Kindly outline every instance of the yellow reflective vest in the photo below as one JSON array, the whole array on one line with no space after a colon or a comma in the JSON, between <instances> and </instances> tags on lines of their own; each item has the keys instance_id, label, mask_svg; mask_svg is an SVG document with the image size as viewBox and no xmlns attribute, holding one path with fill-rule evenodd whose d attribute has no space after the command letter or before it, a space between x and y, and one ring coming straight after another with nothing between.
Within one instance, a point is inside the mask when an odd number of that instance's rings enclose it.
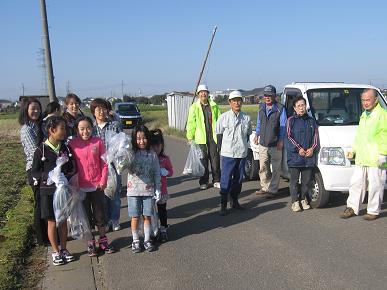
<instances>
[{"instance_id":1,"label":"yellow reflective vest","mask_svg":"<svg viewBox=\"0 0 387 290\"><path fill-rule=\"evenodd\" d=\"M187 121L186 132L186 136L188 140L193 140L197 144L206 144L207 136L206 138L206 133L204 115L200 101L201 100L197 100L194 104L191 105ZM216 123L221 113L219 108L217 104L210 99L208 101L211 109L212 117L212 133L215 143L217 143L217 138L215 133Z\"/></svg>"},{"instance_id":2,"label":"yellow reflective vest","mask_svg":"<svg viewBox=\"0 0 387 290\"><path fill-rule=\"evenodd\" d=\"M355 158L355 165L371 167L379 167L378 160L380 155L387 155L387 111L378 104L368 115L365 111L362 113L356 133L355 141L352 147L353 151L356 153ZM383 163L383 167L386 168L387 163Z\"/></svg>"}]
</instances>

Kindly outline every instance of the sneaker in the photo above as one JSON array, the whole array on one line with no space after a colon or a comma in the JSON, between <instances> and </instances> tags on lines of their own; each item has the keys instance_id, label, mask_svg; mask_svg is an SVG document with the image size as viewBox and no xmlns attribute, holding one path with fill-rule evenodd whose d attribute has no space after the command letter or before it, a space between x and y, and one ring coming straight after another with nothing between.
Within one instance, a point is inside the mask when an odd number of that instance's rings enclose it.
<instances>
[{"instance_id":1,"label":"sneaker","mask_svg":"<svg viewBox=\"0 0 387 290\"><path fill-rule=\"evenodd\" d=\"M294 202L292 204L292 211L294 212L298 212L302 211L302 207L301 209L300 205L298 201Z\"/></svg>"},{"instance_id":2,"label":"sneaker","mask_svg":"<svg viewBox=\"0 0 387 290\"><path fill-rule=\"evenodd\" d=\"M305 199L301 201L301 205L304 210L309 210L311 208L310 205L309 205L307 200Z\"/></svg>"},{"instance_id":3,"label":"sneaker","mask_svg":"<svg viewBox=\"0 0 387 290\"><path fill-rule=\"evenodd\" d=\"M121 227L119 221L113 221L112 224L113 231L117 231L121 230Z\"/></svg>"},{"instance_id":4,"label":"sneaker","mask_svg":"<svg viewBox=\"0 0 387 290\"><path fill-rule=\"evenodd\" d=\"M199 188L201 189L199 190L205 190L209 187L208 186L207 184L201 184Z\"/></svg>"},{"instance_id":5,"label":"sneaker","mask_svg":"<svg viewBox=\"0 0 387 290\"><path fill-rule=\"evenodd\" d=\"M255 194L258 196L262 196L267 194L267 192L261 189L256 191L255 190Z\"/></svg>"},{"instance_id":6,"label":"sneaker","mask_svg":"<svg viewBox=\"0 0 387 290\"><path fill-rule=\"evenodd\" d=\"M104 237L100 237L98 241L100 251L102 251L106 253L110 254L115 252L114 248L108 243L108 239L105 235Z\"/></svg>"},{"instance_id":7,"label":"sneaker","mask_svg":"<svg viewBox=\"0 0 387 290\"><path fill-rule=\"evenodd\" d=\"M364 218L362 219L369 221L375 220L375 219L379 218L379 215L368 214L368 213L362 217Z\"/></svg>"},{"instance_id":8,"label":"sneaker","mask_svg":"<svg viewBox=\"0 0 387 290\"><path fill-rule=\"evenodd\" d=\"M148 252L152 252L155 251L155 248L151 241L145 241L144 244L145 251L146 249Z\"/></svg>"},{"instance_id":9,"label":"sneaker","mask_svg":"<svg viewBox=\"0 0 387 290\"><path fill-rule=\"evenodd\" d=\"M349 217L355 216L354 210L352 208L348 207L344 210L344 212L340 214L340 217L344 219L351 218Z\"/></svg>"},{"instance_id":10,"label":"sneaker","mask_svg":"<svg viewBox=\"0 0 387 290\"><path fill-rule=\"evenodd\" d=\"M138 241L133 241L132 244L132 252L135 253L140 253L141 251L140 241L136 240Z\"/></svg>"},{"instance_id":11,"label":"sneaker","mask_svg":"<svg viewBox=\"0 0 387 290\"><path fill-rule=\"evenodd\" d=\"M214 188L220 189L220 183L218 182L214 182L213 185Z\"/></svg>"},{"instance_id":12,"label":"sneaker","mask_svg":"<svg viewBox=\"0 0 387 290\"><path fill-rule=\"evenodd\" d=\"M63 249L59 251L61 252L60 253L63 259L67 262L71 262L75 260L75 258L67 249Z\"/></svg>"},{"instance_id":13,"label":"sneaker","mask_svg":"<svg viewBox=\"0 0 387 290\"><path fill-rule=\"evenodd\" d=\"M161 243L164 243L168 241L168 235L166 231L162 231L161 230L159 239Z\"/></svg>"},{"instance_id":14,"label":"sneaker","mask_svg":"<svg viewBox=\"0 0 387 290\"><path fill-rule=\"evenodd\" d=\"M63 265L65 263L62 256L61 256L60 252L53 252L52 254L52 258L53 264L54 266Z\"/></svg>"},{"instance_id":15,"label":"sneaker","mask_svg":"<svg viewBox=\"0 0 387 290\"><path fill-rule=\"evenodd\" d=\"M88 253L89 257L93 257L97 256L97 254L95 244L95 240L91 240L93 241L88 241Z\"/></svg>"}]
</instances>

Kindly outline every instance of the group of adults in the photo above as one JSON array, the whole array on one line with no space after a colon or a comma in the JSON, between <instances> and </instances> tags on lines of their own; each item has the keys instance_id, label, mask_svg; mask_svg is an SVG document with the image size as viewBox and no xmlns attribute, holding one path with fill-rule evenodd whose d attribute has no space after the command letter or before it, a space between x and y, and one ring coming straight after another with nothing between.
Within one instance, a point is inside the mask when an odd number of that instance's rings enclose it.
<instances>
[{"instance_id":1,"label":"group of adults","mask_svg":"<svg viewBox=\"0 0 387 290\"><path fill-rule=\"evenodd\" d=\"M311 183L317 162L317 156L319 152L319 142L318 129L315 119L307 113L307 103L301 93L293 101L294 116L286 116L286 109L277 100L276 88L272 85L266 85L263 91L263 101L259 105L257 112L257 123L255 131L254 143L259 146L259 169L260 187L255 194L269 199L277 198L281 173L283 148L285 147L290 177L289 187L291 199L291 211L298 212L310 209L310 199ZM230 204L232 209L243 209L238 200L241 192L246 160L252 128L250 116L242 111L243 96L239 91L232 91L227 98L231 109L222 114L218 106L209 96L209 88L205 85L199 85L197 91L198 100L190 108L187 123L186 136L190 145L193 141L201 148L203 155L201 162L205 169L204 175L199 178L199 189L204 190L209 187L209 162L211 166L213 187L220 189L220 215L226 216L228 197L231 197ZM373 89L365 89L361 95L361 100L364 111L360 119L359 126L352 151L346 158L355 158L356 168L349 187L349 197L347 203L347 207L341 215L343 219L359 214L359 209L367 190L369 195L368 209L364 219L373 220L379 217L384 191L384 186L386 178L387 134L387 113L378 102L378 92Z\"/></svg>"}]
</instances>

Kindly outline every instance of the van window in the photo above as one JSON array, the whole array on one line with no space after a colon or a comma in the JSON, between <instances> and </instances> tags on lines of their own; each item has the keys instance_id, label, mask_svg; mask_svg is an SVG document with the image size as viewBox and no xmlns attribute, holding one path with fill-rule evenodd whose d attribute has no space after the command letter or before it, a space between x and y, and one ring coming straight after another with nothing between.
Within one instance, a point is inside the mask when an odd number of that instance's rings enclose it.
<instances>
[{"instance_id":1,"label":"van window","mask_svg":"<svg viewBox=\"0 0 387 290\"><path fill-rule=\"evenodd\" d=\"M293 104L293 100L297 97L295 96L302 94L300 90L295 88L285 88L283 96L284 99L285 97L285 103L284 103L286 110L286 114L288 118L294 114Z\"/></svg>"},{"instance_id":2,"label":"van window","mask_svg":"<svg viewBox=\"0 0 387 290\"><path fill-rule=\"evenodd\" d=\"M361 98L361 94L364 89L362 88L331 88L325 89L312 89L307 91L308 100L311 111L316 120L318 125L323 126L330 126L334 125L338 126L353 125L358 125L359 120L362 113ZM386 105L379 95L379 98L383 107Z\"/></svg>"}]
</instances>

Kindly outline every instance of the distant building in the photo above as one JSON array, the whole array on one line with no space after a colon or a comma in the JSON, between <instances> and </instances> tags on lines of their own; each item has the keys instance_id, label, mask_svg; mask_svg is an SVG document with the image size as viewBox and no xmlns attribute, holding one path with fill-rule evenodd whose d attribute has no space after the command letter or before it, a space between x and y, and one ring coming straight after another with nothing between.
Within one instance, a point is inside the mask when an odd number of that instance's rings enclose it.
<instances>
[{"instance_id":1,"label":"distant building","mask_svg":"<svg viewBox=\"0 0 387 290\"><path fill-rule=\"evenodd\" d=\"M12 101L6 100L0 100L0 110L2 110L6 109L10 107L12 107L13 103Z\"/></svg>"}]
</instances>

